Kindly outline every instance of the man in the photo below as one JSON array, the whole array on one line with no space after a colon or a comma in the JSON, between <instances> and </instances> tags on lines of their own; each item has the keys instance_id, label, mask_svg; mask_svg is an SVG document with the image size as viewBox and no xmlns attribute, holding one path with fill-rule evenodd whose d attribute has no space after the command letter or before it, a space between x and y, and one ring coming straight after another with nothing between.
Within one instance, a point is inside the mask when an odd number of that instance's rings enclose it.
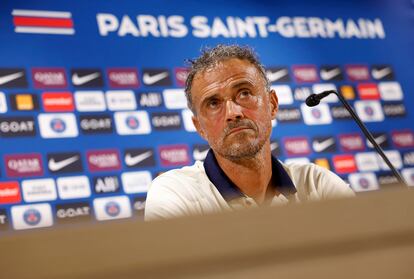
<instances>
[{"instance_id":1,"label":"man","mask_svg":"<svg viewBox=\"0 0 414 279\"><path fill-rule=\"evenodd\" d=\"M189 107L194 115L192 119L197 131L211 146L204 163L198 161L192 166L169 171L159 176L153 182L147 195L145 219L149 220L188 215L196 215L261 205L285 204L289 202L295 202L354 196L353 191L338 176L327 170L313 164L283 164L272 156L270 146L271 122L276 116L278 108L278 99L275 91L271 89L263 67L251 49L234 45L219 45L212 49L205 50L200 57L192 62L185 89Z\"/></svg>"}]
</instances>

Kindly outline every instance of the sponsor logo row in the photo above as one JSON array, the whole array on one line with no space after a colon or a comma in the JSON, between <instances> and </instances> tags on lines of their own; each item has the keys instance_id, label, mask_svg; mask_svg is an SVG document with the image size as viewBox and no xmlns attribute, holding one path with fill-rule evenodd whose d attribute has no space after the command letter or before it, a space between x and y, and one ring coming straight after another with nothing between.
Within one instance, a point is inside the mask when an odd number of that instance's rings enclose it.
<instances>
[{"instance_id":1,"label":"sponsor logo row","mask_svg":"<svg viewBox=\"0 0 414 279\"><path fill-rule=\"evenodd\" d=\"M44 169L42 155L39 153L28 153L26 154L8 154L4 155L4 165L6 169L6 176L12 178L44 176ZM120 154L117 149L101 149L99 150L86 150L86 159L89 172L93 173L97 172L118 171L122 169L122 163ZM82 157L79 152L66 152L62 153L47 153L47 168L50 174L77 173L84 171ZM163 167L170 167L187 165L191 162L188 145L178 144L176 145L162 145L157 148L159 164ZM130 148L123 151L123 163L127 169L154 167L156 165L155 152L154 148ZM202 150L203 154L206 154L207 150Z\"/></svg>"},{"instance_id":2,"label":"sponsor logo row","mask_svg":"<svg viewBox=\"0 0 414 279\"><path fill-rule=\"evenodd\" d=\"M277 156L283 155L288 157L297 156L306 156L312 153L334 153L340 151L344 153L351 152L359 152L364 151L368 148L372 150L374 146L359 133L347 133L345 134L340 134L336 137L331 135L323 136L317 136L310 138L306 136L285 137L280 140L273 140L271 143L271 148L274 155ZM381 132L372 133L376 143L384 149L392 147L400 149L409 149L414 148L414 133L410 130L394 130L389 133Z\"/></svg>"},{"instance_id":3,"label":"sponsor logo row","mask_svg":"<svg viewBox=\"0 0 414 279\"><path fill-rule=\"evenodd\" d=\"M72 112L76 110L80 112L102 112L107 110L112 111L119 111L134 110L139 107L144 108L159 107L164 103L160 93L156 92L145 92L139 93L137 97L133 91L129 90L112 90L105 93L102 91L77 91L73 94L70 92L45 92L38 96L37 94L27 93L8 94L9 96L11 110L16 111L34 111L39 110L39 97L42 102L42 108L44 112ZM186 99L184 91L180 89L166 89L163 93L165 103L167 108L172 109L179 109L186 108ZM4 113L8 111L8 106L5 92L0 92L0 113Z\"/></svg>"},{"instance_id":4,"label":"sponsor logo row","mask_svg":"<svg viewBox=\"0 0 414 279\"><path fill-rule=\"evenodd\" d=\"M145 197L140 197L130 198L124 195L119 196L113 196L96 198L92 201L93 207L87 202L65 203L57 204L53 206L48 203L43 203L23 205L15 205L10 208L12 225L15 230L20 230L47 227L57 224L65 224L75 222L90 221L94 212L96 220L102 221L126 218L132 217L134 211L137 216L142 216L145 208ZM396 179L389 173L376 175L371 172L365 172L363 173L355 173L349 174L347 178L352 188L358 192L377 190L381 186L396 184ZM409 186L414 186L414 168L407 168L400 171ZM0 209L0 231L8 229L10 221L5 209Z\"/></svg>"},{"instance_id":5,"label":"sponsor logo row","mask_svg":"<svg viewBox=\"0 0 414 279\"><path fill-rule=\"evenodd\" d=\"M160 107L164 105L168 109L187 109L187 101L183 89L165 89L162 93L156 92L142 92L135 95L134 91L130 90L110 90L105 92L101 91L77 91L73 94L70 92L43 92L40 96L32 93L19 93L9 94L9 102L10 106L13 111L34 111L40 109L39 100L41 98L42 108L44 112L72 112L76 110L80 112L94 112L135 110L138 108L143 108ZM403 93L399 82L382 82L378 84L359 84L356 86L359 99L366 101L399 101L403 100ZM327 83L325 84L315 84L310 87L298 87L293 90L289 85L276 85L272 86L278 96L280 105L289 105L293 104L295 100L302 102L312 93L319 93L326 90L338 90L334 84ZM354 87L347 85L342 85L339 91L345 98L352 100L356 98ZM8 111L8 106L5 93L0 92L0 113L4 113ZM338 99L334 94L321 101L324 103L337 103Z\"/></svg>"},{"instance_id":6,"label":"sponsor logo row","mask_svg":"<svg viewBox=\"0 0 414 279\"><path fill-rule=\"evenodd\" d=\"M33 137L37 135L37 131L40 130L40 136L45 139L54 138L73 138L79 136L79 128L82 135L101 134L112 134L115 128L117 134L122 135L143 135L150 134L153 129L156 131L169 130L177 130L182 129L182 118L184 121L184 128L190 132L196 131L191 119L191 114L188 110L180 113L173 112L159 113L153 113L149 114L145 111L128 111L126 112L115 112L113 116L109 114L100 114L82 115L78 116L79 124L76 116L72 113L53 113L47 114L43 113L39 114L36 122L34 117L30 116L8 117L0 117L0 136L5 138L16 137Z\"/></svg>"},{"instance_id":7,"label":"sponsor logo row","mask_svg":"<svg viewBox=\"0 0 414 279\"><path fill-rule=\"evenodd\" d=\"M70 70L69 79L65 69L60 67L50 68L39 67L31 69L31 76L34 88L39 89L64 89L68 87L70 79L71 85L76 88L100 88L105 86L105 75L107 83L110 88L137 88L143 85L148 87L163 86L173 86L173 78L169 69L142 69L142 75L140 75L137 69L132 67L114 68L108 68L105 73L101 69L95 68L75 68ZM27 71L23 68L0 68L0 88L29 88ZM183 87L189 71L185 68L178 67L173 70L176 86Z\"/></svg>"},{"instance_id":8,"label":"sponsor logo row","mask_svg":"<svg viewBox=\"0 0 414 279\"><path fill-rule=\"evenodd\" d=\"M343 67L336 65L323 65L318 68L316 65L292 65L290 71L288 67L270 67L265 70L268 78L271 83L282 82L290 82L293 80L297 83L314 83L322 81L340 81L347 80L353 82L364 82L372 80L394 80L395 78L394 71L390 65L372 65L370 66L362 64L348 64Z\"/></svg>"},{"instance_id":9,"label":"sponsor logo row","mask_svg":"<svg viewBox=\"0 0 414 279\"><path fill-rule=\"evenodd\" d=\"M78 176L60 177L56 179L50 178L33 179L23 180L20 186L18 181L0 182L0 204L15 204L23 201L27 203L49 201L53 201L59 199L64 200L88 198L92 195L92 192L97 195L112 193L119 193L123 190L124 193L129 194L146 193L149 186L152 180L152 176L150 172L146 171L137 171L135 172L125 172L120 175L121 179L116 175L95 176L91 178L92 186L87 176Z\"/></svg>"},{"instance_id":10,"label":"sponsor logo row","mask_svg":"<svg viewBox=\"0 0 414 279\"><path fill-rule=\"evenodd\" d=\"M350 133L346 134L341 134L336 137L332 136L315 136L310 139L306 136L285 137L280 140L273 140L271 146L273 153L277 156L283 155L288 157L303 156L307 156L313 153L334 153L340 151L345 153L350 152L359 152L364 151L368 148L372 149L372 144L363 138L361 134L357 133ZM38 153L30 154L6 154L4 157L4 164L6 168L6 173L8 177L42 176L44 172L42 155ZM98 171L103 171L120 170L122 166L120 152L116 149L106 149L102 150L86 150L86 159L89 171L93 172ZM51 174L80 172L84 170L80 152L64 152L62 153L47 153L47 161L48 169ZM185 165L191 162L189 151L189 146L182 144L176 145L162 145L158 147L158 156L160 165L164 167ZM392 147L402 149L407 149L414 148L414 133L410 130L395 130L389 134L380 132L373 134L376 141L382 148L388 148ZM156 166L155 151L153 148L130 148L123 151L123 160L126 168L149 167ZM193 148L193 156L194 160L202 160L208 150L208 145L195 145Z\"/></svg>"},{"instance_id":11,"label":"sponsor logo row","mask_svg":"<svg viewBox=\"0 0 414 279\"><path fill-rule=\"evenodd\" d=\"M150 134L153 130L157 131L170 130L180 130L184 128L187 132L196 132L195 128L192 122L192 114L190 110L182 110L181 113L177 112L156 112L150 113L143 111L117 111L113 115L102 113L75 116L73 113L40 113L37 117L37 121L31 116L0 117L0 136L5 138L16 137L35 137L39 129L41 138L73 138L79 136L79 129L82 135L103 134L112 134L115 128L117 134L125 136L130 135L143 135ZM351 115L343 106L333 105L323 103L316 107L309 107L303 104L299 107L281 107L278 112L277 116L277 122L284 123L298 123L303 121L307 125L327 125L332 123L334 119L339 120L351 119ZM395 102L382 104L378 101L356 101L354 105L356 112L363 122L379 122L384 121L385 117L404 117L406 114L406 109L404 104Z\"/></svg>"},{"instance_id":12,"label":"sponsor logo row","mask_svg":"<svg viewBox=\"0 0 414 279\"><path fill-rule=\"evenodd\" d=\"M105 74L107 84L111 88L138 88L141 84L147 87L162 86L172 86L174 78L176 86L183 87L188 74L188 69L180 67L176 67L171 71L165 68L160 68L142 69L142 75L140 75L137 69L133 67L116 68L108 68L105 73L99 68L75 68L70 70L69 79L73 87L78 88L99 88L105 86ZM343 67L336 65L319 66L319 68L315 65L292 65L290 68L285 66L277 66L266 68L266 75L271 83L283 83L295 81L297 83L314 83L326 81L339 82L345 80L352 82L362 82L392 80L396 79L391 65L380 65L348 64ZM39 89L63 89L68 87L68 76L64 68L48 68L40 67L31 69L31 76L33 83L33 87ZM0 88L27 88L29 84L27 74L25 68L0 68Z\"/></svg>"},{"instance_id":13,"label":"sponsor logo row","mask_svg":"<svg viewBox=\"0 0 414 279\"><path fill-rule=\"evenodd\" d=\"M148 168L157 166L155 153L158 153L158 162L161 167L174 167L187 165L192 161L188 145L184 144L162 145L158 147L156 152L154 148L129 148L124 150L121 157L119 150L115 149L85 150L88 172L120 171L124 165L127 169L142 168ZM274 155L278 157L282 156L291 157L308 156L312 154L324 154L335 153L339 150L344 153L364 152L368 148L372 149L372 145L357 132L335 136L317 136L310 139L306 136L286 137L271 142L271 148ZM13 178L43 176L45 172L41 153L32 153L28 154L4 154L4 163L7 177ZM47 153L47 167L49 174L75 173L84 171L82 155L78 152ZM410 130L396 130L389 133L374 133L375 140L383 149L391 147L408 150L414 148L414 133ZM193 160L203 160L208 151L208 145L194 145L192 156ZM410 162L410 152L404 155L404 161ZM334 158L340 158L340 154Z\"/></svg>"},{"instance_id":14,"label":"sponsor logo row","mask_svg":"<svg viewBox=\"0 0 414 279\"><path fill-rule=\"evenodd\" d=\"M361 100L374 100L395 101L399 101L403 100L403 93L400 83L393 81L383 81L385 82L373 83L359 83L355 86L347 85L342 85L338 87L332 83L317 83L310 86L302 86L294 87L284 84L270 86L274 89L278 96L280 105L289 105L293 104L295 100L301 102L305 101L307 97L313 93L320 93L327 90L334 90L341 94L345 99L352 100L359 98ZM336 95L332 94L322 100L322 102L335 103L339 101Z\"/></svg>"},{"instance_id":15,"label":"sponsor logo row","mask_svg":"<svg viewBox=\"0 0 414 279\"><path fill-rule=\"evenodd\" d=\"M36 228L49 227L55 224L66 224L76 222L92 221L93 214L97 220L102 221L117 219L128 218L132 217L133 215L142 217L144 212L145 204L145 197L129 197L124 195L107 197L96 198L92 201L92 205L88 202L63 203L54 205L47 203L43 203L23 205L15 205L10 208L11 222L5 209L0 209L0 231L9 229L9 223L12 223L13 229L18 230L32 229Z\"/></svg>"},{"instance_id":16,"label":"sponsor logo row","mask_svg":"<svg viewBox=\"0 0 414 279\"><path fill-rule=\"evenodd\" d=\"M343 154L333 155L330 159L326 157L319 157L312 159L312 162L322 167L332 170L339 175L344 175L359 172L378 172L389 171L389 168L379 155L375 152L359 152L355 154ZM414 151L408 151L401 154L398 150L389 150L384 152L390 160L395 168L400 169L404 167L414 167ZM311 162L310 157L293 157L283 160L287 163L295 163L306 164Z\"/></svg>"},{"instance_id":17,"label":"sponsor logo row","mask_svg":"<svg viewBox=\"0 0 414 279\"><path fill-rule=\"evenodd\" d=\"M326 125L330 124L335 120L347 120L353 118L343 105L329 105L325 103L321 103L315 107L309 107L305 104L300 105L300 107L293 106L285 107L280 107L276 116L277 122L284 123L298 123L303 121L307 125ZM400 102L384 103L377 101L354 101L354 110L363 122L381 122L385 120L385 117L396 118L406 116L406 109L404 104Z\"/></svg>"},{"instance_id":18,"label":"sponsor logo row","mask_svg":"<svg viewBox=\"0 0 414 279\"><path fill-rule=\"evenodd\" d=\"M392 186L398 183L397 179L390 173L386 173L374 175L376 174L372 172L364 172L362 173L353 173L348 175L348 179L349 183L354 191L358 192L362 192L376 190L380 189L380 187L388 186ZM400 170L404 179L409 186L414 186L414 168L408 168Z\"/></svg>"}]
</instances>

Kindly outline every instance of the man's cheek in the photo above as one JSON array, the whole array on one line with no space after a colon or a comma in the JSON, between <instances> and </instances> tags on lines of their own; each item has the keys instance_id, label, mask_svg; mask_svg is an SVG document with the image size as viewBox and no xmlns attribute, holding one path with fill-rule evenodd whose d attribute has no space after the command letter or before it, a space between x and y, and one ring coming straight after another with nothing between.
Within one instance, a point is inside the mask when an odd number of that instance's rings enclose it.
<instances>
[{"instance_id":1,"label":"man's cheek","mask_svg":"<svg viewBox=\"0 0 414 279\"><path fill-rule=\"evenodd\" d=\"M209 122L208 124L207 122L203 129L205 134L207 138L212 139L216 138L223 132L224 128L220 125L217 124L219 123Z\"/></svg>"}]
</instances>

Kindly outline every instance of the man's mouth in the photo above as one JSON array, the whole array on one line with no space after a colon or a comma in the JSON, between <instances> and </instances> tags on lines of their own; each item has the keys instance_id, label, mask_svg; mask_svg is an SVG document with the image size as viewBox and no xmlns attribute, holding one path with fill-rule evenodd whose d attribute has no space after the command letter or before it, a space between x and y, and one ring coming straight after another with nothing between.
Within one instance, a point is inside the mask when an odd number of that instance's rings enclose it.
<instances>
[{"instance_id":1,"label":"man's mouth","mask_svg":"<svg viewBox=\"0 0 414 279\"><path fill-rule=\"evenodd\" d=\"M252 128L245 126L242 126L234 128L229 131L228 135L240 132L246 130L252 129Z\"/></svg>"}]
</instances>

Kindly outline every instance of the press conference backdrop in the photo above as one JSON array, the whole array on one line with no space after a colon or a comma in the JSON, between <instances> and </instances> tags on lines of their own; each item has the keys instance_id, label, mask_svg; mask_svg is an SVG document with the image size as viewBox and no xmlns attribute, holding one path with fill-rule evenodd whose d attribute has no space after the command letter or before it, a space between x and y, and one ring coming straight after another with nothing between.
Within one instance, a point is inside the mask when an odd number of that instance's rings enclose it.
<instances>
[{"instance_id":1,"label":"press conference backdrop","mask_svg":"<svg viewBox=\"0 0 414 279\"><path fill-rule=\"evenodd\" d=\"M198 56L201 46L213 46L219 43L237 43L254 47L267 69L267 75L279 97L280 107L271 138L272 152L283 161L313 162L330 169L349 182L355 191L369 191L391 186L395 180L335 96L329 97L317 107L309 108L302 103L309 94L329 89L336 89L348 100L410 185L414 185L414 155L413 116L408 107L414 103L413 54L414 4L407 0L334 2L330 1L144 1L3 1L0 10L0 233L43 227L59 226L69 221L90 222L124 218L142 219L146 193L151 180L161 172L190 164L205 157L208 146L194 130L183 90L187 70L183 60Z\"/></svg>"}]
</instances>

